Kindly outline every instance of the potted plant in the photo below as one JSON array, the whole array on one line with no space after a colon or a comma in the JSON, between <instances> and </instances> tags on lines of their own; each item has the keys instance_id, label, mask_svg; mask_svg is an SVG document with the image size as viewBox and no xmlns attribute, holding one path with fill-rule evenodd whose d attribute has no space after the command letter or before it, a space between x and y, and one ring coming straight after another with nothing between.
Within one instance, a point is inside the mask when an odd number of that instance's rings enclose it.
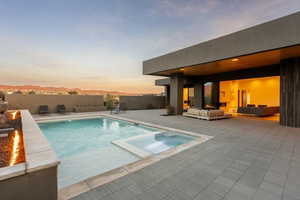
<instances>
[{"instance_id":1,"label":"potted plant","mask_svg":"<svg viewBox=\"0 0 300 200\"><path fill-rule=\"evenodd\" d=\"M2 92L0 92L0 113L5 113L6 112L8 108L8 104L5 100L5 94Z\"/></svg>"},{"instance_id":2,"label":"potted plant","mask_svg":"<svg viewBox=\"0 0 300 200\"><path fill-rule=\"evenodd\" d=\"M174 115L175 114L175 110L173 106L168 105L167 107L166 105L166 109L167 115Z\"/></svg>"}]
</instances>

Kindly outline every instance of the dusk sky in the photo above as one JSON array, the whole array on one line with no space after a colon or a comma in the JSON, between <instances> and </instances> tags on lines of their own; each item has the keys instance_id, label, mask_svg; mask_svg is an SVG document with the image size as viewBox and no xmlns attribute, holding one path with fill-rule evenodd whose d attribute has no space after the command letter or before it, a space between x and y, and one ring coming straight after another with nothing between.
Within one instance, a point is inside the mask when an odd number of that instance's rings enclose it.
<instances>
[{"instance_id":1,"label":"dusk sky","mask_svg":"<svg viewBox=\"0 0 300 200\"><path fill-rule=\"evenodd\" d=\"M300 0L294 0L143 0L34 0L0 0L0 84L18 85L29 84L33 85L75 87L86 89L98 89L140 93L159 93L163 88L154 86L154 81L158 77L142 76L142 61L213 38L290 14L300 10Z\"/></svg>"}]
</instances>

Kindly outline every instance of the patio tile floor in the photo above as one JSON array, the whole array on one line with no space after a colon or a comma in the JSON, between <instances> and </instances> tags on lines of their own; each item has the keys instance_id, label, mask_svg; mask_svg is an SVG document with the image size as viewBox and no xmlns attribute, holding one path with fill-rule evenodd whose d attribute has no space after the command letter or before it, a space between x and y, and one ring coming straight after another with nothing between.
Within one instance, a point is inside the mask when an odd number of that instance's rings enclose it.
<instances>
[{"instance_id":1,"label":"patio tile floor","mask_svg":"<svg viewBox=\"0 0 300 200\"><path fill-rule=\"evenodd\" d=\"M163 110L142 110L140 111L129 111L118 115L123 117L193 132L213 136L213 139L147 167L121 178L75 197L74 200L94 200L98 199L109 200L153 200L157 199L166 200L175 200L179 199L186 200L236 200L269 200L300 200L300 129L282 127L277 122L245 118L237 118L215 121L205 121L177 116L160 116Z\"/></svg>"}]
</instances>

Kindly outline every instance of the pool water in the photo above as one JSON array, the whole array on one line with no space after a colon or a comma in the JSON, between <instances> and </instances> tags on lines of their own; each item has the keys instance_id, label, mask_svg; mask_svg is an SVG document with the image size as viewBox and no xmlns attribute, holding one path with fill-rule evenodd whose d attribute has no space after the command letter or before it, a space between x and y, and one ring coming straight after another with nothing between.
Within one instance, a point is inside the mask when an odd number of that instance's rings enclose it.
<instances>
[{"instance_id":1,"label":"pool water","mask_svg":"<svg viewBox=\"0 0 300 200\"><path fill-rule=\"evenodd\" d=\"M185 144L194 140L196 138L185 135L181 135L175 134L168 132L157 133L159 134L148 135L144 137L141 137L127 141L127 143L128 143L143 150L153 154L157 154L183 144Z\"/></svg>"},{"instance_id":2,"label":"pool water","mask_svg":"<svg viewBox=\"0 0 300 200\"><path fill-rule=\"evenodd\" d=\"M39 123L40 128L57 154L61 162L58 169L58 187L61 188L78 182L88 178L139 160L140 158L133 154L113 144L112 141L134 137L141 135L146 135L147 137L137 140L131 140L132 144L144 150L147 150L153 153L157 153L187 142L192 138L186 137L180 137L180 135L167 136L157 134L157 132L162 130L157 129L134 124L129 122L101 117L98 118L60 121L56 122L49 122ZM153 138L148 136L153 134Z\"/></svg>"}]
</instances>

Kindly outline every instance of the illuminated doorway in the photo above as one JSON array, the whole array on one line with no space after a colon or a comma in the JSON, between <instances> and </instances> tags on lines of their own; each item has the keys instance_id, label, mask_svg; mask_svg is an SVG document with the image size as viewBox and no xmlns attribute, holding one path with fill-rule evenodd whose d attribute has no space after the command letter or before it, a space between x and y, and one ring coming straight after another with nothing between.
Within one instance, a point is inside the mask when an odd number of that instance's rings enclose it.
<instances>
[{"instance_id":1,"label":"illuminated doorway","mask_svg":"<svg viewBox=\"0 0 300 200\"><path fill-rule=\"evenodd\" d=\"M270 77L247 79L228 81L224 81L220 82L220 87L219 102L220 108L226 112L239 115L250 116L257 116L268 119L279 120L280 96L280 76L273 76L275 77Z\"/></svg>"},{"instance_id":2,"label":"illuminated doorway","mask_svg":"<svg viewBox=\"0 0 300 200\"><path fill-rule=\"evenodd\" d=\"M194 88L184 88L183 91L183 110L186 111L191 107L195 106L194 105Z\"/></svg>"}]
</instances>

